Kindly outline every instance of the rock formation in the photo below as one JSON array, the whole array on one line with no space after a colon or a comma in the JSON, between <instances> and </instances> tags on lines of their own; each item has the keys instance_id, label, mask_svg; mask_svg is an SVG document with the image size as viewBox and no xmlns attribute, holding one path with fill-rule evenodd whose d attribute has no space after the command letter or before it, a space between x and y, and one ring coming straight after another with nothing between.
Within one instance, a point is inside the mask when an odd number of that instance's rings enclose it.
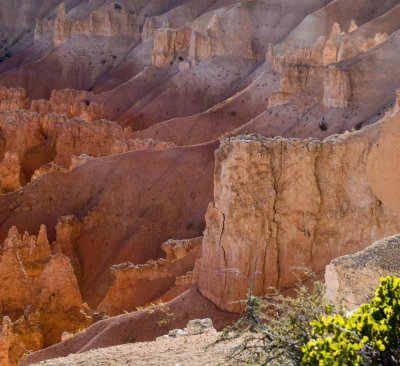
<instances>
[{"instance_id":1,"label":"rock formation","mask_svg":"<svg viewBox=\"0 0 400 366\"><path fill-rule=\"evenodd\" d=\"M194 23L192 28L185 27L179 29L163 28L155 30L154 37L154 42L153 65L160 67L165 67L184 51L191 61L195 63L202 59L217 56L229 56L249 58L253 58L254 54L251 42L251 27L249 17L250 15L246 6L242 5L237 5L229 10L223 18L217 13L211 17L205 17Z\"/></svg>"},{"instance_id":2,"label":"rock formation","mask_svg":"<svg viewBox=\"0 0 400 366\"><path fill-rule=\"evenodd\" d=\"M98 308L110 315L116 315L126 311L132 311L139 307L154 301L165 299L170 300L172 294L176 297L188 289L191 285L191 276L186 274L193 270L195 260L200 257L202 237L188 240L171 240L163 244L162 248L166 254L166 259L152 260L143 265L135 265L128 263L113 266L111 269L114 279L113 284ZM185 275L189 278L181 278Z\"/></svg>"},{"instance_id":3,"label":"rock formation","mask_svg":"<svg viewBox=\"0 0 400 366\"><path fill-rule=\"evenodd\" d=\"M24 178L21 170L21 166L19 158L17 153L13 153L7 151L4 156L3 160L0 164L0 179L1 187L0 192L5 193L20 188L24 182Z\"/></svg>"},{"instance_id":4,"label":"rock formation","mask_svg":"<svg viewBox=\"0 0 400 366\"><path fill-rule=\"evenodd\" d=\"M104 119L107 116L103 106L97 103L92 101L94 95L90 92L80 90L64 89L62 90L53 90L49 100L34 100L31 102L30 111L35 112L43 116L51 113L55 113L60 115L64 115L70 118L76 117L77 118L82 119L90 123L96 120Z\"/></svg>"},{"instance_id":5,"label":"rock formation","mask_svg":"<svg viewBox=\"0 0 400 366\"><path fill-rule=\"evenodd\" d=\"M202 258L196 263L194 281L198 283L201 293L224 310L237 311L239 307L231 302L245 298L248 290L252 289L255 294L265 293L271 286L282 290L296 283L296 267L308 267L317 272L323 270L330 260L339 256L356 252L382 236L395 233L399 230L400 205L394 192L397 186L399 170L393 166L397 152L388 148L395 146L396 136L400 123L400 113L387 117L384 122L356 133L332 137L325 140L267 139L260 136L241 136L223 140L216 154L216 164L214 202L210 204L206 216L207 228L204 235Z\"/></svg>"},{"instance_id":6,"label":"rock formation","mask_svg":"<svg viewBox=\"0 0 400 366\"><path fill-rule=\"evenodd\" d=\"M43 335L41 331L38 314L31 314L28 309L18 320L13 323L8 316L4 316L2 322L0 325L0 364L6 366L15 366L31 352L39 350L43 348Z\"/></svg>"},{"instance_id":7,"label":"rock formation","mask_svg":"<svg viewBox=\"0 0 400 366\"><path fill-rule=\"evenodd\" d=\"M64 2L59 5L56 19L46 19L42 22L37 22L35 29L35 41L38 42L49 32L53 32L53 43L54 47L59 47L64 43L74 36L78 35L97 36L128 36L136 39L140 39L140 27L145 19L132 13L127 12L121 7L110 5L102 8L97 11L90 14L89 18L82 21L69 19L66 13Z\"/></svg>"},{"instance_id":8,"label":"rock formation","mask_svg":"<svg viewBox=\"0 0 400 366\"><path fill-rule=\"evenodd\" d=\"M152 61L153 65L161 68L166 66L172 62L175 58L177 52L188 50L191 33L189 29L182 29L176 30L168 28L162 28L156 30L154 34L154 49Z\"/></svg>"},{"instance_id":9,"label":"rock formation","mask_svg":"<svg viewBox=\"0 0 400 366\"><path fill-rule=\"evenodd\" d=\"M326 290L326 298L333 303L342 304L350 310L355 310L365 303L369 303L374 296L375 291L379 286L381 277L400 275L399 261L400 257L400 237L398 235L380 240L358 253L341 257L333 260L326 268L325 276Z\"/></svg>"},{"instance_id":10,"label":"rock formation","mask_svg":"<svg viewBox=\"0 0 400 366\"><path fill-rule=\"evenodd\" d=\"M30 100L26 96L25 90L21 88L8 88L2 87L0 90L0 111L20 109L24 109L28 108L30 104Z\"/></svg>"},{"instance_id":11,"label":"rock formation","mask_svg":"<svg viewBox=\"0 0 400 366\"><path fill-rule=\"evenodd\" d=\"M329 67L324 73L324 80L323 78L324 89L323 104L328 107L341 108L347 108L351 95L351 86L349 74L333 67Z\"/></svg>"},{"instance_id":12,"label":"rock formation","mask_svg":"<svg viewBox=\"0 0 400 366\"><path fill-rule=\"evenodd\" d=\"M319 272L335 257L362 249L374 240L398 232L399 220L397 134L398 116L390 115L400 83L400 32L399 28L400 6L398 0L297 0L201 0L131 0L111 1L13 0L0 3L0 243L12 227L33 233L46 224L48 240L42 229L40 240L16 235L1 247L1 272L8 281L0 284L1 315L5 315L3 358L15 360L21 353L14 350L37 348L19 340L19 328L32 329L32 338L46 346L59 339L59 331L72 332L89 317L84 301L94 309L104 308L111 316L159 301L181 303L174 327L184 327L190 318L207 317L214 305L199 294L193 284L223 310L240 310L230 302L244 297L248 288L261 295L271 286L284 290L296 281L292 268L305 265ZM86 347L106 346L113 342L153 339L170 329L159 327L155 322L164 320L139 311L98 325L60 346L65 353L77 352L79 340ZM221 137L225 138L216 155L214 202L209 206L201 259L199 238L162 246L170 238L194 238L202 235L206 224L203 216L212 197L215 150ZM197 303L184 303L195 292ZM71 315L56 309L72 306ZM141 318L128 326L125 320ZM141 327L144 318L152 326ZM65 287L58 284L65 277ZM101 319L101 309L94 318Z\"/></svg>"},{"instance_id":13,"label":"rock formation","mask_svg":"<svg viewBox=\"0 0 400 366\"><path fill-rule=\"evenodd\" d=\"M141 140L137 138L135 139L124 139L116 140L111 148L111 153L112 155L124 153L131 151L142 150L158 150L170 148L176 145L172 142L166 142L158 141L151 139L147 139Z\"/></svg>"},{"instance_id":14,"label":"rock formation","mask_svg":"<svg viewBox=\"0 0 400 366\"><path fill-rule=\"evenodd\" d=\"M0 332L1 346L0 359L4 360L4 365L16 365L26 352L35 351L60 341L61 333L67 331L74 332L93 323L90 315L91 311L82 301L77 281L69 259L61 253L52 255L50 249L45 226L42 226L37 237L31 236L27 233L21 236L15 227L11 228L7 238L0 247L0 273L2 280L0 286L0 315L4 317Z\"/></svg>"}]
</instances>

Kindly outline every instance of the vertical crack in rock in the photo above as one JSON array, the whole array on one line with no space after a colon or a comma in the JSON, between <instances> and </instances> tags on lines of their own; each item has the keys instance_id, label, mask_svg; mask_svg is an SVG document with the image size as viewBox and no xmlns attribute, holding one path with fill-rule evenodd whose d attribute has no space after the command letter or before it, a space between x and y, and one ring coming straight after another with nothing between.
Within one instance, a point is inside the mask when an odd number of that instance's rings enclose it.
<instances>
[{"instance_id":1,"label":"vertical crack in rock","mask_svg":"<svg viewBox=\"0 0 400 366\"><path fill-rule=\"evenodd\" d=\"M320 145L318 144L315 148L314 152L316 154L314 162L314 176L316 184L316 187L319 193L319 205L318 210L317 210L315 219L316 219L312 232L311 248L310 255L310 259L309 264L310 268L312 267L314 252L315 248L314 247L317 233L319 224L319 220L321 216L321 211L323 203L323 198L320 181L318 171L320 169L318 169L320 161ZM310 149L310 143L307 148L312 152Z\"/></svg>"}]
</instances>

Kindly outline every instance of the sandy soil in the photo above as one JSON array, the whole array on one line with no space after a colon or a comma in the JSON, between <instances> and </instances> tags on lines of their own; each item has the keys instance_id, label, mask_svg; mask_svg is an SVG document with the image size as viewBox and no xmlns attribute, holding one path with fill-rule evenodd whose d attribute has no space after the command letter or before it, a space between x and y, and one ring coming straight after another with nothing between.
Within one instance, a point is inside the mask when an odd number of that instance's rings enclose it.
<instances>
[{"instance_id":1,"label":"sandy soil","mask_svg":"<svg viewBox=\"0 0 400 366\"><path fill-rule=\"evenodd\" d=\"M35 365L60 366L84 366L123 366L128 365L145 366L184 366L188 365L192 366L209 365L233 365L233 363L227 359L229 352L233 345L231 344L221 344L205 349L207 346L216 340L217 336L216 334L192 336L178 338L162 339L158 341L129 344L89 351L84 353L74 354L64 358L53 359L41 362Z\"/></svg>"}]
</instances>

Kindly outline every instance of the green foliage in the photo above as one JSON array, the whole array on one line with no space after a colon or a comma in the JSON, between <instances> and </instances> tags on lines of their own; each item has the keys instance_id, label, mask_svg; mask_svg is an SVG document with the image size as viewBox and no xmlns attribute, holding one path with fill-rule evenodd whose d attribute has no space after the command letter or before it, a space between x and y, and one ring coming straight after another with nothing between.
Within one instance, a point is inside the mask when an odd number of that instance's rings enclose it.
<instances>
[{"instance_id":1,"label":"green foliage","mask_svg":"<svg viewBox=\"0 0 400 366\"><path fill-rule=\"evenodd\" d=\"M311 294L304 285L299 282L295 297L286 297L276 293L262 298L254 296L250 293L244 304L245 308L241 319L223 331L216 343L235 340L240 344L231 351L231 358L242 364L257 365L300 365L303 356L302 347L313 337L311 321L326 313L323 299L325 289L322 283L314 281L314 290ZM326 307L326 310L331 311L331 307Z\"/></svg>"},{"instance_id":2,"label":"green foliage","mask_svg":"<svg viewBox=\"0 0 400 366\"><path fill-rule=\"evenodd\" d=\"M400 365L400 279L393 276L381 279L380 286L369 304L362 305L359 309L348 318L341 315L329 316L321 316L311 323L315 339L311 339L303 348L304 355L302 365L318 366L361 365Z\"/></svg>"}]
</instances>

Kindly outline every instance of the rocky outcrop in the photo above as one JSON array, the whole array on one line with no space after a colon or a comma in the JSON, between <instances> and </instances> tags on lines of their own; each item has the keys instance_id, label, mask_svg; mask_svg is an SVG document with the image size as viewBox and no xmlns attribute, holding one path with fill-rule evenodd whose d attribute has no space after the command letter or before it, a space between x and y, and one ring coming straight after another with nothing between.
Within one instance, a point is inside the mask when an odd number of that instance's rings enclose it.
<instances>
[{"instance_id":1,"label":"rocky outcrop","mask_svg":"<svg viewBox=\"0 0 400 366\"><path fill-rule=\"evenodd\" d=\"M351 58L366 52L384 42L388 37L388 33L384 31L380 32L375 30L381 28L390 32L397 30L396 26L387 26L382 18L382 23L377 23L376 27L367 26L359 28L354 20L351 21L347 33L342 31L338 23L334 23L331 30L327 35L321 34L317 41L312 44L298 45L294 47L289 43L284 42L280 44L270 46L267 56L267 60L274 62L276 64L303 65L315 66L331 65ZM395 14L396 8L391 15L391 11L384 16L389 19Z\"/></svg>"},{"instance_id":2,"label":"rocky outcrop","mask_svg":"<svg viewBox=\"0 0 400 366\"><path fill-rule=\"evenodd\" d=\"M337 53L337 57L331 60L327 60L326 64L334 63L338 62L354 57L371 49L377 46L386 40L389 36L385 33L377 33L370 38L366 37L358 37L354 39L350 36L345 37L345 36L338 38L340 39L334 43L338 45L337 47L338 51Z\"/></svg>"},{"instance_id":3,"label":"rocky outcrop","mask_svg":"<svg viewBox=\"0 0 400 366\"><path fill-rule=\"evenodd\" d=\"M350 33L358 29L358 27L354 19L352 19L348 29L348 33Z\"/></svg>"},{"instance_id":4,"label":"rocky outcrop","mask_svg":"<svg viewBox=\"0 0 400 366\"><path fill-rule=\"evenodd\" d=\"M152 60L153 65L160 68L164 67L171 63L175 58L176 54L189 49L189 43L191 35L191 30L186 28L180 29L163 28L155 30L154 35L154 48Z\"/></svg>"},{"instance_id":5,"label":"rocky outcrop","mask_svg":"<svg viewBox=\"0 0 400 366\"><path fill-rule=\"evenodd\" d=\"M53 90L50 98L48 101L44 100L33 100L30 107L30 111L35 112L43 116L44 116L50 113L54 113L67 116L69 118L75 117L90 122L102 119L106 117L104 106L92 101L93 93L81 90L65 89L60 90Z\"/></svg>"},{"instance_id":6,"label":"rocky outcrop","mask_svg":"<svg viewBox=\"0 0 400 366\"><path fill-rule=\"evenodd\" d=\"M141 35L140 28L143 24L144 18L133 13L125 11L121 6L115 6L111 4L101 7L96 11L91 13L88 19L82 20L74 20L69 18L66 13L64 3L61 3L59 6L56 19L47 19L37 22L34 33L34 37L36 42L44 38L49 32L53 34L53 43L54 47L58 47L68 41L74 36L82 35L91 36L127 36L139 40Z\"/></svg>"},{"instance_id":7,"label":"rocky outcrop","mask_svg":"<svg viewBox=\"0 0 400 366\"><path fill-rule=\"evenodd\" d=\"M373 298L375 291L379 286L380 278L393 275L400 276L400 236L396 235L379 241L362 251L358 253L338 258L332 261L326 268L325 276L326 290L326 296L327 300L333 303L340 303L346 306L350 310L355 310L364 303L368 303Z\"/></svg>"},{"instance_id":8,"label":"rocky outcrop","mask_svg":"<svg viewBox=\"0 0 400 366\"><path fill-rule=\"evenodd\" d=\"M111 154L114 155L124 153L131 151L142 150L161 150L177 146L172 142L164 142L151 139L146 139L142 140L137 138L135 139L124 139L116 140L111 148Z\"/></svg>"},{"instance_id":9,"label":"rocky outcrop","mask_svg":"<svg viewBox=\"0 0 400 366\"><path fill-rule=\"evenodd\" d=\"M296 95L302 91L306 88L310 70L308 66L287 64L282 64L282 73L280 87L280 93L288 95Z\"/></svg>"},{"instance_id":10,"label":"rocky outcrop","mask_svg":"<svg viewBox=\"0 0 400 366\"><path fill-rule=\"evenodd\" d=\"M56 228L56 240L52 244L54 254L55 253L61 253L69 258L76 277L79 281L81 274L81 262L78 254L77 241L80 235L82 227L82 223L74 216L70 215L59 218Z\"/></svg>"},{"instance_id":11,"label":"rocky outcrop","mask_svg":"<svg viewBox=\"0 0 400 366\"><path fill-rule=\"evenodd\" d=\"M49 100L31 100L27 97L24 89L20 88L10 88L0 87L0 111L28 110L38 114L43 117L48 114L55 113L60 115L64 115L69 118L77 117L86 121L91 122L105 118L107 114L103 105L101 105L93 101L94 93L82 90L69 89L53 90Z\"/></svg>"},{"instance_id":12,"label":"rocky outcrop","mask_svg":"<svg viewBox=\"0 0 400 366\"><path fill-rule=\"evenodd\" d=\"M0 163L0 193L6 193L12 191L21 187L25 182L25 178L21 170L21 166L19 158L17 153L6 152L3 159Z\"/></svg>"},{"instance_id":13,"label":"rocky outcrop","mask_svg":"<svg viewBox=\"0 0 400 366\"><path fill-rule=\"evenodd\" d=\"M52 162L46 164L42 166L34 172L33 176L31 177L31 181L32 181L46 174L53 172L65 172L69 171L69 170L61 166L56 164L52 161Z\"/></svg>"},{"instance_id":14,"label":"rocky outcrop","mask_svg":"<svg viewBox=\"0 0 400 366\"><path fill-rule=\"evenodd\" d=\"M41 332L39 318L37 314L31 314L28 309L14 324L8 316L4 316L2 322L0 325L0 365L5 366L16 366L30 353L39 350L43 348L43 336Z\"/></svg>"},{"instance_id":15,"label":"rocky outcrop","mask_svg":"<svg viewBox=\"0 0 400 366\"><path fill-rule=\"evenodd\" d=\"M125 263L113 266L111 269L114 280L113 284L97 309L104 311L110 315L116 315L126 311L132 311L153 301L157 301L164 299L171 299L171 294L175 297L182 293L191 286L190 275L185 280L181 278L193 269L195 260L200 257L202 237L188 240L171 240L163 244L162 248L166 253L166 259L160 259L156 261L151 260L143 265L134 265L131 263Z\"/></svg>"},{"instance_id":16,"label":"rocky outcrop","mask_svg":"<svg viewBox=\"0 0 400 366\"><path fill-rule=\"evenodd\" d=\"M144 41L144 42L148 40L153 39L155 31L155 22L153 18L148 18L146 17L143 27L143 30L141 36L142 41Z\"/></svg>"},{"instance_id":17,"label":"rocky outcrop","mask_svg":"<svg viewBox=\"0 0 400 366\"><path fill-rule=\"evenodd\" d=\"M324 73L323 81L324 91L323 100L323 104L327 107L341 108L345 108L348 106L351 95L351 88L350 77L348 73L340 70L332 66L330 66Z\"/></svg>"},{"instance_id":18,"label":"rocky outcrop","mask_svg":"<svg viewBox=\"0 0 400 366\"><path fill-rule=\"evenodd\" d=\"M25 90L21 88L10 88L0 87L0 111L10 110L23 109L29 108L30 100L26 96Z\"/></svg>"},{"instance_id":19,"label":"rocky outcrop","mask_svg":"<svg viewBox=\"0 0 400 366\"><path fill-rule=\"evenodd\" d=\"M53 138L55 153L54 162L64 167L70 167L71 163L71 156L85 154L98 157L110 155L111 149L115 141L125 137L123 129L117 123L106 120L99 120L89 124L86 121L75 118L69 120L63 116L53 114L45 116L40 122L43 134L48 138Z\"/></svg>"},{"instance_id":20,"label":"rocky outcrop","mask_svg":"<svg viewBox=\"0 0 400 366\"><path fill-rule=\"evenodd\" d=\"M66 115L52 114L40 115L30 111L20 110L0 112L0 158L0 180L2 184L1 190L5 193L25 185L29 181L49 172L56 171L62 171L71 167L73 156L79 156L85 154L96 157L120 153L115 151L115 145L120 146L121 152L141 148L145 148L147 142L141 143L129 140L131 133L129 129L123 130L117 123L104 120L98 120L91 123L81 119L75 118L69 119ZM171 145L148 141L148 145L155 149L167 147ZM115 141L126 139L119 143Z\"/></svg>"},{"instance_id":21,"label":"rocky outcrop","mask_svg":"<svg viewBox=\"0 0 400 366\"><path fill-rule=\"evenodd\" d=\"M330 64L335 63L337 62L338 50L335 40L336 37L341 34L341 30L339 24L335 23L332 28L331 32L325 44L322 55L322 59L325 65L326 64Z\"/></svg>"},{"instance_id":22,"label":"rocky outcrop","mask_svg":"<svg viewBox=\"0 0 400 366\"><path fill-rule=\"evenodd\" d=\"M69 258L61 254L57 254L52 256L35 284L35 300L33 309L40 314L40 323L43 330L44 340L44 346L48 346L59 342L64 331L75 332L80 329L84 329L93 323L91 316L91 312L87 305L82 303L82 299L76 278L72 267Z\"/></svg>"},{"instance_id":23,"label":"rocky outcrop","mask_svg":"<svg viewBox=\"0 0 400 366\"><path fill-rule=\"evenodd\" d=\"M252 40L250 16L249 11L245 4L238 4L223 14L216 13L210 17L201 18L194 22L191 27L185 27L177 29L165 28L156 29L154 33L154 42L153 65L161 68L166 66L181 54L186 55L192 63L197 63L199 60L216 56L225 56L251 58L255 57L252 45Z\"/></svg>"},{"instance_id":24,"label":"rocky outcrop","mask_svg":"<svg viewBox=\"0 0 400 366\"><path fill-rule=\"evenodd\" d=\"M241 136L223 140L216 154L214 202L210 204L206 216L207 227L204 234L202 258L196 263L194 280L198 285L201 293L224 310L238 311L241 307L231 302L245 298L248 290L252 289L255 294L264 294L271 286L282 290L296 283L296 268L307 267L318 273L334 258L359 251L377 239L398 232L400 228L400 202L397 195L400 173L395 163L399 152L392 147L397 146L400 121L400 112L378 124L355 133L331 137L325 140L267 139L260 136Z\"/></svg>"},{"instance_id":25,"label":"rocky outcrop","mask_svg":"<svg viewBox=\"0 0 400 366\"><path fill-rule=\"evenodd\" d=\"M7 238L0 248L0 275L2 279L0 286L0 315L5 316L0 332L1 345L0 350L0 355L5 361L5 365L16 365L27 351L35 351L58 342L63 331L74 332L93 323L90 314L90 309L83 303L77 281L69 259L64 255L60 253L52 255L47 237L45 226L42 226L37 237L28 234L20 235L15 227L11 228Z\"/></svg>"}]
</instances>

